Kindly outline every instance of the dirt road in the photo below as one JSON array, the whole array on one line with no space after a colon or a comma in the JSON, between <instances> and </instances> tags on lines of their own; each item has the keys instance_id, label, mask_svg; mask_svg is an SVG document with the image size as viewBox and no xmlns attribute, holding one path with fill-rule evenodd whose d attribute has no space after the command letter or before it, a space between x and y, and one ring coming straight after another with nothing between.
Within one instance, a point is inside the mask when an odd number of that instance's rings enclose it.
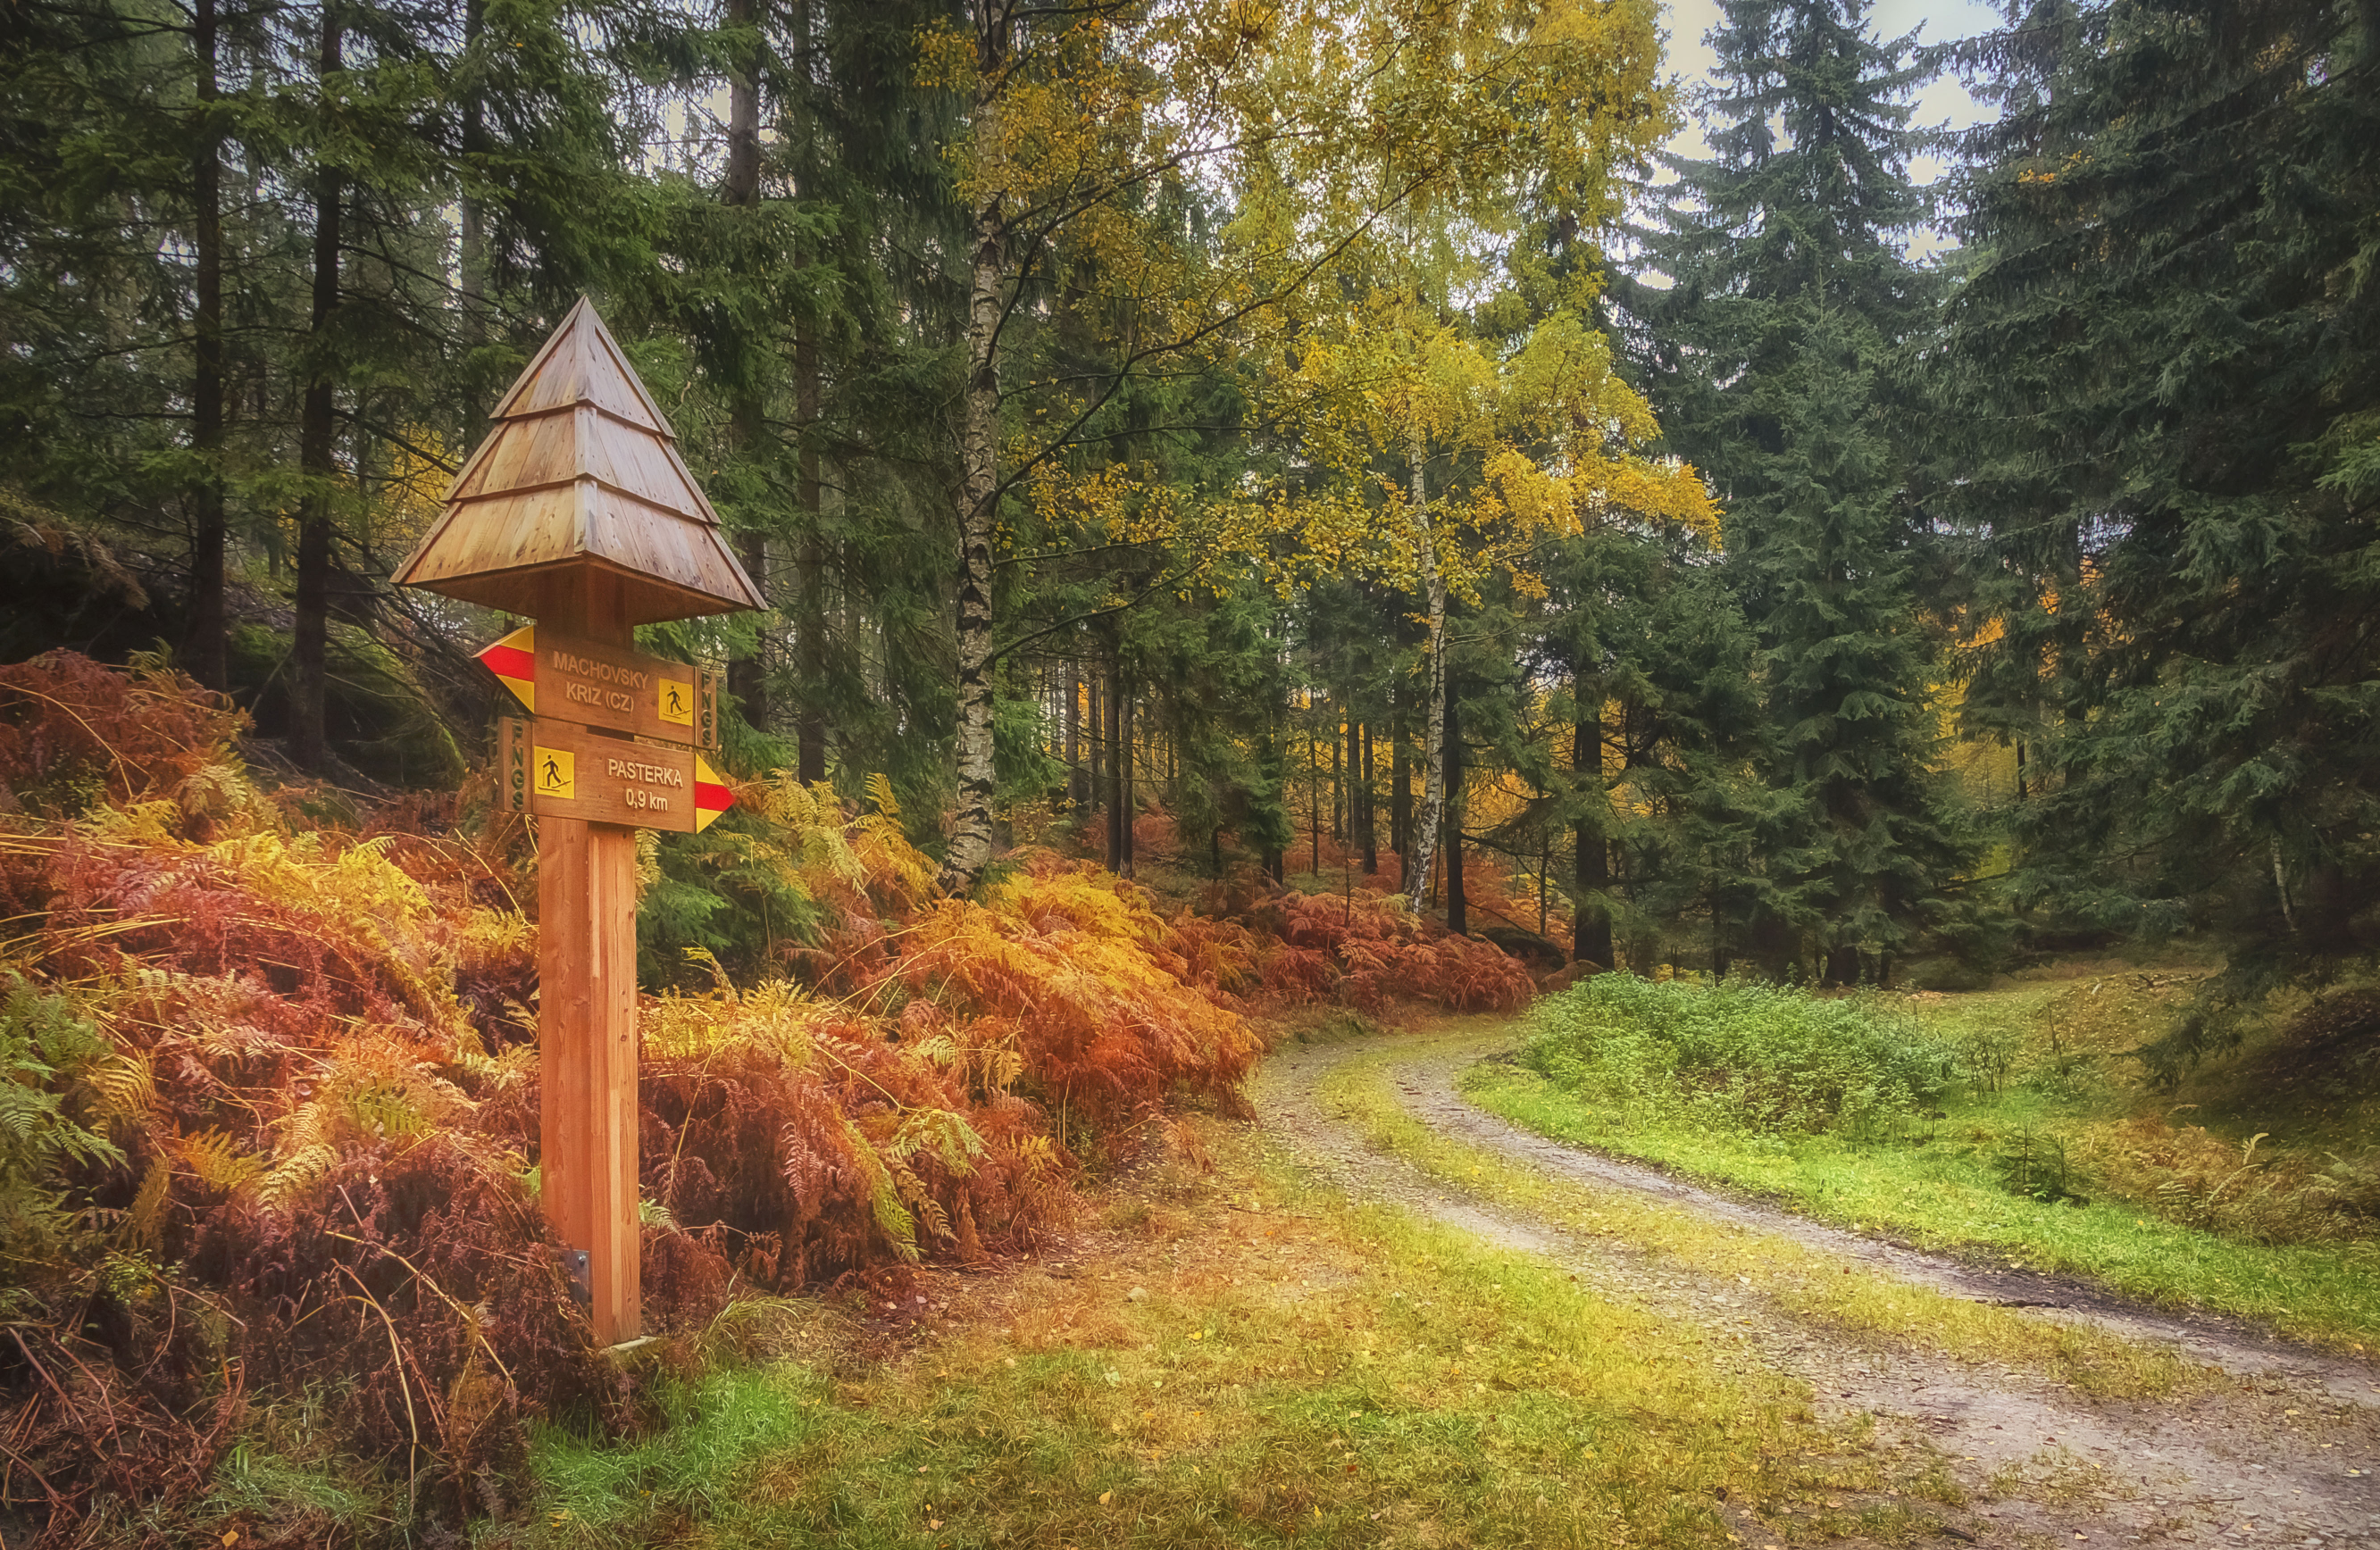
<instances>
[{"instance_id":1,"label":"dirt road","mask_svg":"<svg viewBox=\"0 0 2380 1550\"><path fill-rule=\"evenodd\" d=\"M2059 1278L1980 1267L1817 1224L1775 1207L1685 1185L1654 1169L1552 1143L1470 1106L1453 1088L1460 1071L1511 1046L1508 1030L1285 1047L1268 1060L1252 1091L1265 1128L1305 1163L1354 1194L1399 1204L1503 1246L1546 1256L1608 1296L1698 1327L1722 1364L1755 1364L1807 1381L1817 1411L1836 1420L1873 1415L1881 1437L1937 1449L1974 1500L1943 1532L1985 1544L2058 1542L2380 1545L2380 1368L2286 1345L2238 1322L2168 1316ZM2085 1321L2221 1369L2230 1379L2179 1399L2097 1400L2036 1373L1863 1344L1839 1327L1811 1324L1740 1284L1470 1196L1375 1148L1323 1102L1318 1084L1343 1061L1379 1056L1408 1112L1442 1134L1594 1190L1635 1192L1700 1219L1755 1229L1842 1257L1854 1270L2025 1310L2024 1316ZM1786 1532L1738 1508L1728 1514L1755 1550Z\"/></svg>"}]
</instances>

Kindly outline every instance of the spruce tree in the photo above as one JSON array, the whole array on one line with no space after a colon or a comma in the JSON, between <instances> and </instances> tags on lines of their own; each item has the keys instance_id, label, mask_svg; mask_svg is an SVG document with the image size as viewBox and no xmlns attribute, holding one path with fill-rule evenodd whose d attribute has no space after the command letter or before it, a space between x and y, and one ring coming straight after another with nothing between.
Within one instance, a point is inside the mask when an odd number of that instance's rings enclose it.
<instances>
[{"instance_id":1,"label":"spruce tree","mask_svg":"<svg viewBox=\"0 0 2380 1550\"><path fill-rule=\"evenodd\" d=\"M2380 311L2371 213L2380 199L2380 26L2371 8L2293 0L2255 8L2216 0L2041 4L2010 7L2009 30L1961 52L2002 115L1970 138L1961 234L1973 257L1934 359L1949 394L1936 503L1984 547L1976 609L1998 626L1969 699L1971 716L2026 748L2031 782L2021 817L2020 896L2070 924L2111 930L2228 926L2269 966L2323 964L2380 945L2380 551L2372 526L2380 483Z\"/></svg>"},{"instance_id":2,"label":"spruce tree","mask_svg":"<svg viewBox=\"0 0 2380 1550\"><path fill-rule=\"evenodd\" d=\"M1895 434L1890 364L1925 328L1937 281L1905 259L1900 240L1927 212L1906 166L1918 143L1905 99L1921 76L1910 38L1880 42L1869 30L1864 0L1730 0L1713 36L1721 81L1702 104L1714 152L1708 161L1674 161L1681 180L1663 229L1645 234L1650 260L1672 283L1624 286L1641 366L1670 445L1706 473L1724 505L1727 557L1759 641L1768 714L1778 732L1767 778L1780 796L1755 841L1765 881L1750 928L1755 950L1773 973L1812 949L1832 982L1860 977L1864 957L1898 951L1921 925L1921 903L1959 868L1962 856L1928 766L1936 739L1928 688L1935 663L1909 572L1914 524L1906 493L1904 442Z\"/></svg>"}]
</instances>

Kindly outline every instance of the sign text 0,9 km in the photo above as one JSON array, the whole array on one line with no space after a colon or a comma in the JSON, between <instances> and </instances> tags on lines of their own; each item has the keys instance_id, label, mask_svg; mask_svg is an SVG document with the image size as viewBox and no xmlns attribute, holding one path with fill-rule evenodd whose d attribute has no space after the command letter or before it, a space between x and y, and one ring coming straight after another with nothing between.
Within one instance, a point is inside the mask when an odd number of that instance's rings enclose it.
<instances>
[{"instance_id":1,"label":"sign text 0,9 km","mask_svg":"<svg viewBox=\"0 0 2380 1550\"><path fill-rule=\"evenodd\" d=\"M694 750L627 741L549 720L506 718L499 721L498 769L501 805L540 817L561 817L674 832L699 832L733 804L733 795L717 774Z\"/></svg>"},{"instance_id":2,"label":"sign text 0,9 km","mask_svg":"<svg viewBox=\"0 0 2380 1550\"><path fill-rule=\"evenodd\" d=\"M519 628L478 654L520 704L537 717L592 726L710 749L719 746L717 675L688 665L531 625Z\"/></svg>"}]
</instances>

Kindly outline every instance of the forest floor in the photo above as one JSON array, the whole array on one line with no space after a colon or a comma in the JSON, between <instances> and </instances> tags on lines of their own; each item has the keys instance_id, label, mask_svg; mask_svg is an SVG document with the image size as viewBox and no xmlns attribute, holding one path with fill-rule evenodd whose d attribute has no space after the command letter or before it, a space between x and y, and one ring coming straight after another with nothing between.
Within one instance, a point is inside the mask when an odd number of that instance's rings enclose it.
<instances>
[{"instance_id":1,"label":"forest floor","mask_svg":"<svg viewBox=\"0 0 2380 1550\"><path fill-rule=\"evenodd\" d=\"M1511 1022L1478 1018L1375 1040L1290 1045L1266 1063L1257 1092L1266 1128L1350 1193L1390 1203L1560 1265L1610 1302L1652 1314L1732 1372L1782 1375L1807 1385L1822 1423L1868 1427L1885 1447L1933 1454L1965 1500L1941 1532L1976 1540L2380 1544L2380 1366L2285 1342L2241 1322L2155 1312L2072 1279L1936 1255L1681 1182L1657 1169L1550 1141L1475 1108L1455 1090L1460 1072L1516 1042ZM1747 1544L1833 1538L1792 1531L1799 1512L1745 1502L1727 1513Z\"/></svg>"},{"instance_id":2,"label":"forest floor","mask_svg":"<svg viewBox=\"0 0 2380 1550\"><path fill-rule=\"evenodd\" d=\"M2061 1278L1923 1253L1529 1134L1472 1107L1454 1090L1457 1074L1520 1036L1511 1018L1475 1016L1363 1035L1343 1020L1286 1034L1252 1084L1257 1124L1200 1116L1153 1130L1138 1162L1087 1183L1076 1226L1022 1262L920 1269L902 1295L741 1302L658 1393L652 1430L628 1446L544 1431L535 1449L544 1496L534 1517L482 1526L482 1546L777 1545L1085 1550L1115 1546L1540 1546L1761 1550L1924 1544L2380 1544L2380 1368L2269 1338L2246 1325L2151 1312Z\"/></svg>"}]
</instances>

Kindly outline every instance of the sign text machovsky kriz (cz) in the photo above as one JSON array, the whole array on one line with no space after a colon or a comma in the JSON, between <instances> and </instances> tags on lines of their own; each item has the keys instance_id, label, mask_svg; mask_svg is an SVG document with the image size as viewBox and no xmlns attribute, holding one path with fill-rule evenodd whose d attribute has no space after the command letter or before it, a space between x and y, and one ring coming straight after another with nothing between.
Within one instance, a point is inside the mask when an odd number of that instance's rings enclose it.
<instances>
[{"instance_id":1,"label":"sign text machovsky kriz (cz)","mask_svg":"<svg viewBox=\"0 0 2380 1550\"><path fill-rule=\"evenodd\" d=\"M719 676L709 671L622 648L591 642L533 624L515 631L478 654L523 708L537 716L713 750L719 746Z\"/></svg>"}]
</instances>

